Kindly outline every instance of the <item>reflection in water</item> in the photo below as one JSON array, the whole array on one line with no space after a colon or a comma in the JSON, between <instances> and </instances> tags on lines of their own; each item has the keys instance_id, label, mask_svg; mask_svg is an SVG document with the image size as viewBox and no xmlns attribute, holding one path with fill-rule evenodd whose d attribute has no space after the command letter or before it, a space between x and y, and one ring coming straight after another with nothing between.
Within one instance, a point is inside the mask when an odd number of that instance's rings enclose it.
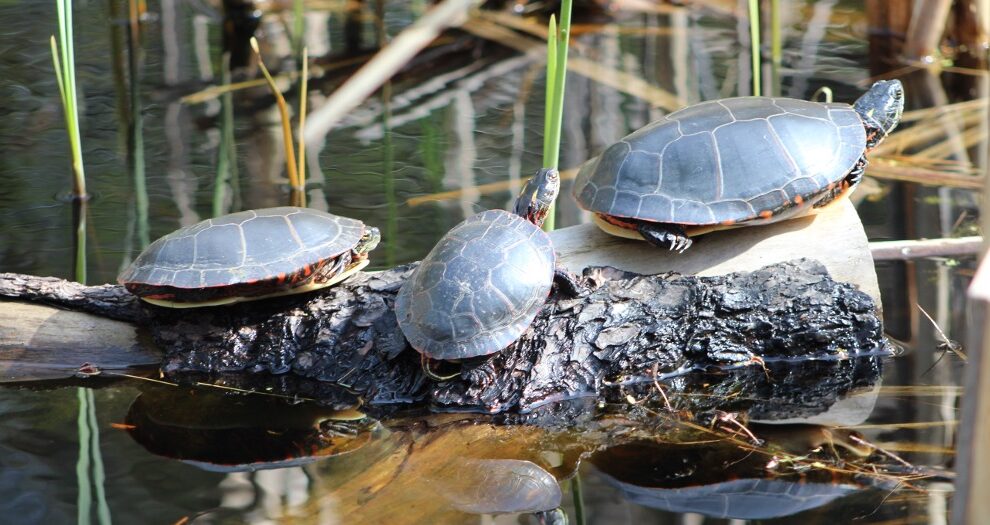
<instances>
[{"instance_id":1,"label":"reflection in water","mask_svg":"<svg viewBox=\"0 0 990 525\"><path fill-rule=\"evenodd\" d=\"M816 397L815 392L842 390L853 397L860 389L836 386L845 383L868 387L876 382L879 368L875 356L848 370L868 371L853 381L832 379L846 375L839 362L829 362L832 371L812 366L819 383L801 377L799 366L785 370L774 364L758 376L778 378L808 395L780 386L768 394L765 384L728 373L697 375L659 382L675 412L667 412L657 395L652 401L644 392L636 403L570 404L574 409L547 407L512 424L495 424L492 417L466 414L429 414L416 409L375 415L376 420L354 410L332 410L309 404L293 404L272 396L229 395L210 390L150 386L131 403L125 422L129 434L150 452L227 475L221 486L221 514L235 512L243 518L281 515L286 512L319 520L346 518L368 523L464 523L470 515L532 513L538 522L560 522L563 496L558 482L575 476L581 458L589 456L600 479L618 488L628 501L645 506L744 518L784 515L822 504L893 476L867 477L866 472L883 470L881 458L849 432L813 425L761 425L747 422L747 414L796 421L794 405L800 400L811 417L843 402L840 396ZM861 412L845 411L847 421L860 421L872 406L862 402L854 404ZM733 406L737 413L731 420L713 406ZM733 393L717 402L708 396L729 391ZM247 489L257 503L253 506L244 503Z\"/></svg>"},{"instance_id":2,"label":"reflection in water","mask_svg":"<svg viewBox=\"0 0 990 525\"><path fill-rule=\"evenodd\" d=\"M300 404L290 405L284 399L262 396L232 396L209 392L153 388L135 398L127 414L126 425L130 435L152 453L180 460L209 471L231 472L273 469L302 465L355 451L377 438L378 423L353 410L340 411Z\"/></svg>"},{"instance_id":3,"label":"reflection in water","mask_svg":"<svg viewBox=\"0 0 990 525\"><path fill-rule=\"evenodd\" d=\"M456 509L470 514L493 514L550 511L560 506L562 495L557 481L549 472L529 461L510 459L488 459L482 460L464 459L454 476L426 479L436 487L437 496L444 498Z\"/></svg>"},{"instance_id":4,"label":"reflection in water","mask_svg":"<svg viewBox=\"0 0 990 525\"><path fill-rule=\"evenodd\" d=\"M731 440L692 444L676 444L645 441L616 446L597 453L591 459L595 474L633 503L672 512L692 512L718 518L761 519L787 516L818 507L859 491L862 487L878 484L883 478L857 474L838 463L837 437L822 427L808 426L793 426L777 430L776 440L770 442L766 448L741 446ZM766 437L759 428L751 427L758 437ZM891 476L887 481L888 489L897 484ZM827 462L811 468L814 461ZM850 446L857 456L863 452Z\"/></svg>"}]
</instances>

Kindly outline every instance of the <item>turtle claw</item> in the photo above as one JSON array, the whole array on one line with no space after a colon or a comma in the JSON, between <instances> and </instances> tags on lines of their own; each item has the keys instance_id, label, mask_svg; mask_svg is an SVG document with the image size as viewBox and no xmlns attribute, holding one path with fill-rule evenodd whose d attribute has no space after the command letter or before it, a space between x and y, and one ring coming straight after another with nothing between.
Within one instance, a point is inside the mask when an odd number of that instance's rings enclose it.
<instances>
[{"instance_id":1,"label":"turtle claw","mask_svg":"<svg viewBox=\"0 0 990 525\"><path fill-rule=\"evenodd\" d=\"M693 241L679 225L674 224L641 222L638 227L637 230L647 242L659 247L666 247L670 251L682 253L692 245Z\"/></svg>"}]
</instances>

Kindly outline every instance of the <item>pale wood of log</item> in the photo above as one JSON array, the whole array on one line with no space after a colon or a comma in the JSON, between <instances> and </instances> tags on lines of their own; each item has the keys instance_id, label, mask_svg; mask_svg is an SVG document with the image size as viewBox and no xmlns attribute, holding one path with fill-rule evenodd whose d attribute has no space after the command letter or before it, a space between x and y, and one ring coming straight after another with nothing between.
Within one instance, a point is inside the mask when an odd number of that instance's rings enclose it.
<instances>
[{"instance_id":1,"label":"pale wood of log","mask_svg":"<svg viewBox=\"0 0 990 525\"><path fill-rule=\"evenodd\" d=\"M680 254L658 249L640 241L622 239L605 233L592 223L554 231L551 235L561 263L572 271L578 272L588 266L606 265L643 274L653 274L671 271L704 276L720 275L740 271L750 271L778 262L800 258L816 259L825 265L834 279L854 284L880 304L880 293L867 238L861 222L852 204L846 199L816 215L762 226L717 231L698 237L692 247Z\"/></svg>"},{"instance_id":2,"label":"pale wood of log","mask_svg":"<svg viewBox=\"0 0 990 525\"><path fill-rule=\"evenodd\" d=\"M149 345L142 344L133 325L88 314L57 309L42 305L6 301L0 303L0 382L63 378L86 363L105 369L121 369L118 363L127 363L126 368L158 365L162 356ZM66 360L66 349L71 350L72 360Z\"/></svg>"}]
</instances>

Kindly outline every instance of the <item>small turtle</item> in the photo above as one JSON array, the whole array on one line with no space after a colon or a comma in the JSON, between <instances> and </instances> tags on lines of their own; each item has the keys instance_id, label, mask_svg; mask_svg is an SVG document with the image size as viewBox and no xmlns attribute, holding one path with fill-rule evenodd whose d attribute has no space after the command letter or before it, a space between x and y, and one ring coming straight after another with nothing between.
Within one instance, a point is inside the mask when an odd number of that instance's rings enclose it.
<instances>
[{"instance_id":1,"label":"small turtle","mask_svg":"<svg viewBox=\"0 0 990 525\"><path fill-rule=\"evenodd\" d=\"M549 237L540 227L559 189L559 174L554 169L543 169L527 183L516 202L514 214L500 210L491 210L474 215L457 225L442 238L401 287L396 299L395 310L400 328L411 345L427 357L435 359L458 360L494 353L516 341L530 325L546 301L556 276L573 291L577 286L570 275L556 267L555 254Z\"/></svg>"},{"instance_id":2,"label":"small turtle","mask_svg":"<svg viewBox=\"0 0 990 525\"><path fill-rule=\"evenodd\" d=\"M335 284L368 265L368 252L377 246L381 236L377 228L367 227L360 221L311 209L294 207L278 207L244 211L210 219L178 230L153 242L118 276L118 282L140 298L155 305L178 308L212 306L314 290Z\"/></svg>"},{"instance_id":3,"label":"small turtle","mask_svg":"<svg viewBox=\"0 0 990 525\"><path fill-rule=\"evenodd\" d=\"M879 81L853 104L819 103L787 98L743 97L710 101L681 109L625 137L581 169L572 190L579 205L595 214L595 221L605 232L622 237L639 239L680 252L690 247L692 236L724 228L769 223L811 213L847 194L861 179L867 163L865 154L879 143L899 123L905 99L900 81Z\"/></svg>"}]
</instances>

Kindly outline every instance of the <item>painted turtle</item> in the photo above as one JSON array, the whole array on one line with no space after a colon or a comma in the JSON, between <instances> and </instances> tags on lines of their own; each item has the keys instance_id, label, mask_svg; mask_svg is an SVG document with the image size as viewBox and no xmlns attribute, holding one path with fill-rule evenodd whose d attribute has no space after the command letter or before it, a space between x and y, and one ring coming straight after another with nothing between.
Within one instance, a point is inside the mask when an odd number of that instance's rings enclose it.
<instances>
[{"instance_id":1,"label":"painted turtle","mask_svg":"<svg viewBox=\"0 0 990 525\"><path fill-rule=\"evenodd\" d=\"M360 221L311 209L294 207L278 207L240 212L206 220L178 230L153 242L118 276L118 282L147 302L161 306L182 308L218 305L319 289L339 282L367 265L367 253L378 245L380 235L377 228L367 227Z\"/></svg>"},{"instance_id":2,"label":"painted turtle","mask_svg":"<svg viewBox=\"0 0 990 525\"><path fill-rule=\"evenodd\" d=\"M555 254L549 237L540 227L559 189L559 176L556 170L544 169L527 183L516 202L514 214L501 210L491 210L474 215L457 225L442 238L401 287L396 299L395 310L400 328L412 346L429 358L448 360L458 360L497 352L517 340L532 322L549 295L556 272Z\"/></svg>"},{"instance_id":3,"label":"painted turtle","mask_svg":"<svg viewBox=\"0 0 990 525\"><path fill-rule=\"evenodd\" d=\"M645 240L655 245L683 252L691 244L690 236L742 225L763 224L814 212L847 193L860 181L867 163L865 154L882 140L899 122L905 99L900 81L879 81L852 105L812 102L787 98L743 97L710 101L681 109L625 137L581 169L572 190L579 205L595 214L595 221L604 231L618 236Z\"/></svg>"}]
</instances>

